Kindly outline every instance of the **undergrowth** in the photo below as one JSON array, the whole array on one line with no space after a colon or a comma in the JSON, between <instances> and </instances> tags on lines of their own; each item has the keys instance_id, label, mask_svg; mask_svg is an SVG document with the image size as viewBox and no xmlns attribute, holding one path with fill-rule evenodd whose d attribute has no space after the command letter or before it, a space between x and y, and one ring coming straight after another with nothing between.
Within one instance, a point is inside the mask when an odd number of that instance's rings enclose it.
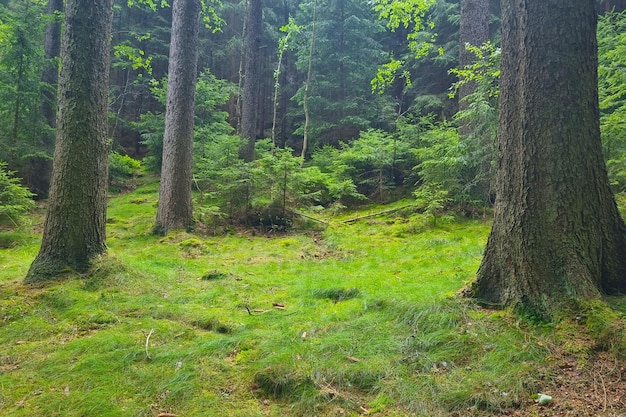
<instances>
[{"instance_id":1,"label":"undergrowth","mask_svg":"<svg viewBox=\"0 0 626 417\"><path fill-rule=\"evenodd\" d=\"M488 416L523 405L548 384L554 348L569 343L573 324L556 326L538 325L508 313L484 310L455 294L473 275L479 264L489 225L479 221L439 222L435 229L412 213L373 217L347 223L343 220L368 214L360 212L325 218L329 225L324 231L293 233L269 237L244 233L215 236L177 232L162 238L151 234L158 188L152 183L111 200L108 225L109 254L96 262L88 273L37 286L22 285L23 277L38 248L38 235L33 231L5 237L13 242L0 250L0 414L4 416L156 416L165 412L185 416L300 416L375 415L384 417L469 415ZM596 347L618 350L619 343L607 336L610 328L591 307L580 315L606 346ZM589 351L587 344L568 348L582 360ZM613 315L626 310L623 300L613 300Z\"/></svg>"}]
</instances>

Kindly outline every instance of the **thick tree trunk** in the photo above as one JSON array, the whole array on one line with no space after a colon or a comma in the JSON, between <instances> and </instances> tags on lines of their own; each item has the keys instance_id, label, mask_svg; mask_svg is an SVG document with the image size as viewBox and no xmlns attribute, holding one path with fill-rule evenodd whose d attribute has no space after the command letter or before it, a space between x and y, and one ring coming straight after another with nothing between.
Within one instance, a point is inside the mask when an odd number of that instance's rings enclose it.
<instances>
[{"instance_id":1,"label":"thick tree trunk","mask_svg":"<svg viewBox=\"0 0 626 417\"><path fill-rule=\"evenodd\" d=\"M171 229L182 229L191 227L193 223L192 196L191 192L192 182L192 169L195 92L197 74L199 15L201 6L199 0L175 0L173 6L172 29L170 45L167 98L160 191L156 221L155 232L164 233Z\"/></svg>"},{"instance_id":2,"label":"thick tree trunk","mask_svg":"<svg viewBox=\"0 0 626 417\"><path fill-rule=\"evenodd\" d=\"M112 11L112 0L68 0L62 48L63 65L59 81L59 100L57 138L53 164L52 182L41 247L26 276L25 282L35 282L53 278L68 268L83 270L87 268L91 259L106 252L105 242L108 168L107 141L107 110L109 55Z\"/></svg>"},{"instance_id":3,"label":"thick tree trunk","mask_svg":"<svg viewBox=\"0 0 626 417\"><path fill-rule=\"evenodd\" d=\"M59 57L61 44L61 23L60 19L56 19L46 26L45 41L44 48L46 63L42 76L42 80L45 84L41 107L42 113L47 121L49 126L56 127L56 96L58 77L58 67L56 59ZM63 0L48 0L47 10L46 13L52 15L63 11Z\"/></svg>"},{"instance_id":4,"label":"thick tree trunk","mask_svg":"<svg viewBox=\"0 0 626 417\"><path fill-rule=\"evenodd\" d=\"M255 144L257 137L257 129L260 100L259 95L261 79L260 54L260 46L262 34L262 0L249 0L246 17L246 30L244 34L244 72L241 111L241 136L247 141L241 151L241 157L249 161L254 159L254 154Z\"/></svg>"},{"instance_id":5,"label":"thick tree trunk","mask_svg":"<svg viewBox=\"0 0 626 417\"><path fill-rule=\"evenodd\" d=\"M459 47L460 51L459 60L459 69L472 64L476 61L476 56L465 48L467 44L474 46L480 46L489 40L489 0L461 0L460 5L461 14L459 38ZM464 99L475 90L476 84L472 82L461 86L458 91L459 109L463 110L468 108L468 104ZM467 121L463 121L460 127L460 133L465 136L471 133L472 128L468 125Z\"/></svg>"},{"instance_id":6,"label":"thick tree trunk","mask_svg":"<svg viewBox=\"0 0 626 417\"><path fill-rule=\"evenodd\" d=\"M601 149L597 89L596 17L593 0L541 0L502 0L502 77L501 81L497 192L494 222L477 278L471 290L476 297L492 305L521 307L548 318L558 309L573 299L599 296L601 292L612 293L626 290L626 258L625 229L610 189Z\"/></svg>"}]
</instances>

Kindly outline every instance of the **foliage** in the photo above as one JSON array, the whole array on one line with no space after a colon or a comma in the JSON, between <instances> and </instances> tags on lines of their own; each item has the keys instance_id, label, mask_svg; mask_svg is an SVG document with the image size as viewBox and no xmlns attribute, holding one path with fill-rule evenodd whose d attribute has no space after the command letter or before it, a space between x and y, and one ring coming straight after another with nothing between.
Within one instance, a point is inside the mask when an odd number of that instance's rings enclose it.
<instances>
[{"instance_id":1,"label":"foliage","mask_svg":"<svg viewBox=\"0 0 626 417\"><path fill-rule=\"evenodd\" d=\"M391 37L391 42L386 48L389 52L388 62L380 66L375 76L371 81L372 89L380 94L391 94L397 101L397 114L401 115L409 112L416 115L436 114L440 117L450 116L454 110L454 103L446 98L443 89L447 90L453 81L448 74L449 69L458 64L458 53L459 6L457 2L444 0L388 1L376 1L374 6L380 13L379 17L387 22L387 28L398 35Z\"/></svg>"},{"instance_id":2,"label":"foliage","mask_svg":"<svg viewBox=\"0 0 626 417\"><path fill-rule=\"evenodd\" d=\"M226 121L228 114L220 108L227 102L233 90L233 86L225 80L219 80L207 70L199 75L196 88L194 139L194 154L196 158L203 158L205 154L205 148L209 142L218 138L222 138L231 134L233 129ZM165 116L162 112L147 112L141 115L138 122L133 123L134 128L139 131L143 140L142 144L147 148L147 155L144 159L144 166L150 172L156 173L160 172L162 162L163 142ZM165 79L160 82L153 82L151 86L152 93L158 102L165 106L167 86L167 80Z\"/></svg>"},{"instance_id":3,"label":"foliage","mask_svg":"<svg viewBox=\"0 0 626 417\"><path fill-rule=\"evenodd\" d=\"M196 162L194 166L194 184L200 193L198 202L199 206L200 220L209 223L216 221L225 216L234 219L250 205L252 185L250 167L239 156L239 150L243 143L242 139L236 136L222 136L203 143L201 155L196 156Z\"/></svg>"},{"instance_id":4,"label":"foliage","mask_svg":"<svg viewBox=\"0 0 626 417\"><path fill-rule=\"evenodd\" d=\"M404 0L400 1L394 0L375 0L373 8L378 12L381 19L387 20L387 26L394 31L401 27L411 30L407 36L410 49L415 52L417 56L424 56L433 45L429 42L419 42L420 36L420 31L426 26L433 26L432 22L423 23L426 13L436 2L435 0Z\"/></svg>"},{"instance_id":5,"label":"foliage","mask_svg":"<svg viewBox=\"0 0 626 417\"><path fill-rule=\"evenodd\" d=\"M206 26L214 31L219 31L224 21L218 14L216 10L221 4L221 0L200 0L202 15L203 20ZM159 8L171 7L167 0L127 0L128 7L132 7L136 4L140 5L144 5L148 7L153 11L155 11Z\"/></svg>"},{"instance_id":6,"label":"foliage","mask_svg":"<svg viewBox=\"0 0 626 417\"><path fill-rule=\"evenodd\" d=\"M434 2L434 0L406 0L402 1L384 0L374 0L373 7L375 11L379 12L380 18L388 20L388 26L393 30L397 30L401 25L405 28L413 27L415 31L422 28L423 24L422 20L426 11Z\"/></svg>"},{"instance_id":7,"label":"foliage","mask_svg":"<svg viewBox=\"0 0 626 417\"><path fill-rule=\"evenodd\" d=\"M378 65L382 64L386 58L378 38L384 27L374 17L374 13L366 2L351 0L346 1L330 2L327 7L317 7L315 30L315 44L311 65L311 80L307 94L307 101L310 114L310 124L308 130L311 140L309 150L326 145L338 146L339 142L348 142L357 137L360 131L370 128L388 126L392 123L394 115L388 96L371 96L371 79ZM295 18L301 29L295 38L295 65L301 77L307 77L310 57L310 41L313 29L313 1L304 2ZM297 122L294 134L300 136L304 133L304 117L301 108L293 112ZM303 84L293 96L291 100L299 106L303 105L306 84Z\"/></svg>"},{"instance_id":8,"label":"foliage","mask_svg":"<svg viewBox=\"0 0 626 417\"><path fill-rule=\"evenodd\" d=\"M141 168L141 162L128 156L113 151L109 153L109 187L122 188L129 185L129 182L140 174Z\"/></svg>"},{"instance_id":9,"label":"foliage","mask_svg":"<svg viewBox=\"0 0 626 417\"><path fill-rule=\"evenodd\" d=\"M475 55L475 59L473 63L462 68L454 68L449 71L458 77L458 81L454 83L451 97L455 96L461 86L471 84L475 86L476 90L484 99L490 101L491 107L497 107L497 99L499 95L500 61L500 49L489 40L485 44L478 46L468 44L464 45L467 50Z\"/></svg>"},{"instance_id":10,"label":"foliage","mask_svg":"<svg viewBox=\"0 0 626 417\"><path fill-rule=\"evenodd\" d=\"M328 206L339 203L342 199L359 196L353 183L346 179L338 179L334 173L323 172L316 166L302 167L302 157L294 156L293 149L273 147L270 140L258 141L256 149L257 157L250 163L240 159L238 153L242 140L238 137L229 136L206 144L204 148L204 155L196 164L196 186L200 194L200 211L205 220L214 221L225 219L235 223L250 223L254 226L275 226L288 227L289 225L278 224L291 218L293 209L318 205Z\"/></svg>"},{"instance_id":11,"label":"foliage","mask_svg":"<svg viewBox=\"0 0 626 417\"><path fill-rule=\"evenodd\" d=\"M395 187L402 186L416 161L410 150L410 142L406 140L400 140L396 137L380 130L371 129L361 132L357 139L348 144L342 144L340 150L326 147L314 153L312 163L318 166L325 172L334 173L340 178L349 179L356 185L358 192L377 202L384 202L389 200Z\"/></svg>"},{"instance_id":12,"label":"foliage","mask_svg":"<svg viewBox=\"0 0 626 417\"><path fill-rule=\"evenodd\" d=\"M0 225L9 222L13 224L19 223L24 214L35 205L32 199L33 195L24 187L20 183L20 179L13 176L14 173L6 169L6 163L0 161Z\"/></svg>"},{"instance_id":13,"label":"foliage","mask_svg":"<svg viewBox=\"0 0 626 417\"><path fill-rule=\"evenodd\" d=\"M28 173L30 161L40 158L47 159L51 153L51 132L46 128L39 106L43 88L55 88L51 86L44 86L41 80L41 75L44 67L43 44L44 25L50 18L43 18L44 3L34 0L4 2L0 7L0 152L0 158L8 163L9 167L23 175Z\"/></svg>"},{"instance_id":14,"label":"foliage","mask_svg":"<svg viewBox=\"0 0 626 417\"><path fill-rule=\"evenodd\" d=\"M449 124L434 124L427 118L416 124L401 119L399 126L400 136L417 136L421 140L415 151L420 162L416 167L425 190L417 192L428 196L434 189L441 190L449 201L467 208L490 205L495 175L495 149L498 112L498 83L500 71L500 51L490 41L479 47L468 45L468 49L476 55L476 62L463 68L450 71L460 78L455 84L452 95L456 94L461 86L471 84L475 89L463 99L467 105L455 115L455 121L464 127L463 137L459 137L458 129Z\"/></svg>"},{"instance_id":15,"label":"foliage","mask_svg":"<svg viewBox=\"0 0 626 417\"><path fill-rule=\"evenodd\" d=\"M626 12L610 13L600 17L598 25L598 53L599 65L598 69L600 106L600 117L603 146L610 179L618 191L626 191L626 75L623 70L626 65Z\"/></svg>"},{"instance_id":16,"label":"foliage","mask_svg":"<svg viewBox=\"0 0 626 417\"><path fill-rule=\"evenodd\" d=\"M414 192L418 206L422 207L425 213L431 217L433 222L433 227L437 227L438 219L442 216L447 204L451 200L448 196L448 191L444 189L440 184L434 183L427 183Z\"/></svg>"},{"instance_id":17,"label":"foliage","mask_svg":"<svg viewBox=\"0 0 626 417\"><path fill-rule=\"evenodd\" d=\"M416 168L421 181L426 184L436 184L449 192L452 197L463 193L464 184L463 177L464 163L458 133L455 127L449 124L434 125L428 120L423 120L421 129L418 125L400 123L400 136L415 135L419 137L419 142L414 151L419 163Z\"/></svg>"}]
</instances>

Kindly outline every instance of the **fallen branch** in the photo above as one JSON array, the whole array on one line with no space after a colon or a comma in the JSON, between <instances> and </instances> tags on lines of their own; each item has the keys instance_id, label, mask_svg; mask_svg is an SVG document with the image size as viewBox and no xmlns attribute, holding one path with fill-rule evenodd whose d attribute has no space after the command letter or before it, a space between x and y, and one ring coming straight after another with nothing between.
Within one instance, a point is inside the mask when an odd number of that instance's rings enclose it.
<instances>
[{"instance_id":1,"label":"fallen branch","mask_svg":"<svg viewBox=\"0 0 626 417\"><path fill-rule=\"evenodd\" d=\"M350 219L345 220L341 223L353 223L359 220L375 217L394 212L404 209L418 206L419 205L413 203L411 204L405 205L403 206L385 210L378 212L355 217Z\"/></svg>"},{"instance_id":2,"label":"fallen branch","mask_svg":"<svg viewBox=\"0 0 626 417\"><path fill-rule=\"evenodd\" d=\"M327 221L317 218L313 217L308 215L291 209L287 209L287 211L291 213L314 221L320 223L327 225L330 225L331 223Z\"/></svg>"}]
</instances>

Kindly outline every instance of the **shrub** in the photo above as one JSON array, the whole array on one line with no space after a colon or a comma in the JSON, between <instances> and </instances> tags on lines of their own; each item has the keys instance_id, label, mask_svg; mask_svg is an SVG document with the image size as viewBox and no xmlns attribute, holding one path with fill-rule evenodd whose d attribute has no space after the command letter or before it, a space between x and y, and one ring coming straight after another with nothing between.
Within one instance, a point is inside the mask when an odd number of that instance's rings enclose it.
<instances>
[{"instance_id":1,"label":"shrub","mask_svg":"<svg viewBox=\"0 0 626 417\"><path fill-rule=\"evenodd\" d=\"M361 133L358 139L349 144L343 144L341 148L335 152L325 149L315 154L313 159L314 163L319 161L321 165L340 178L350 179L356 186L358 192L380 203L386 202L393 196L392 190L404 183L416 162L415 158L410 150L410 142L401 138L379 130L370 129Z\"/></svg>"},{"instance_id":2,"label":"shrub","mask_svg":"<svg viewBox=\"0 0 626 417\"><path fill-rule=\"evenodd\" d=\"M9 222L15 224L19 223L26 212L33 207L34 203L32 199L33 194L26 188L21 185L19 179L13 176L14 173L6 169L6 163L0 161L0 225Z\"/></svg>"},{"instance_id":3,"label":"shrub","mask_svg":"<svg viewBox=\"0 0 626 417\"><path fill-rule=\"evenodd\" d=\"M109 186L116 188L123 188L129 185L129 182L134 178L139 175L141 167L140 161L134 159L127 155L122 155L116 152L109 152Z\"/></svg>"}]
</instances>

